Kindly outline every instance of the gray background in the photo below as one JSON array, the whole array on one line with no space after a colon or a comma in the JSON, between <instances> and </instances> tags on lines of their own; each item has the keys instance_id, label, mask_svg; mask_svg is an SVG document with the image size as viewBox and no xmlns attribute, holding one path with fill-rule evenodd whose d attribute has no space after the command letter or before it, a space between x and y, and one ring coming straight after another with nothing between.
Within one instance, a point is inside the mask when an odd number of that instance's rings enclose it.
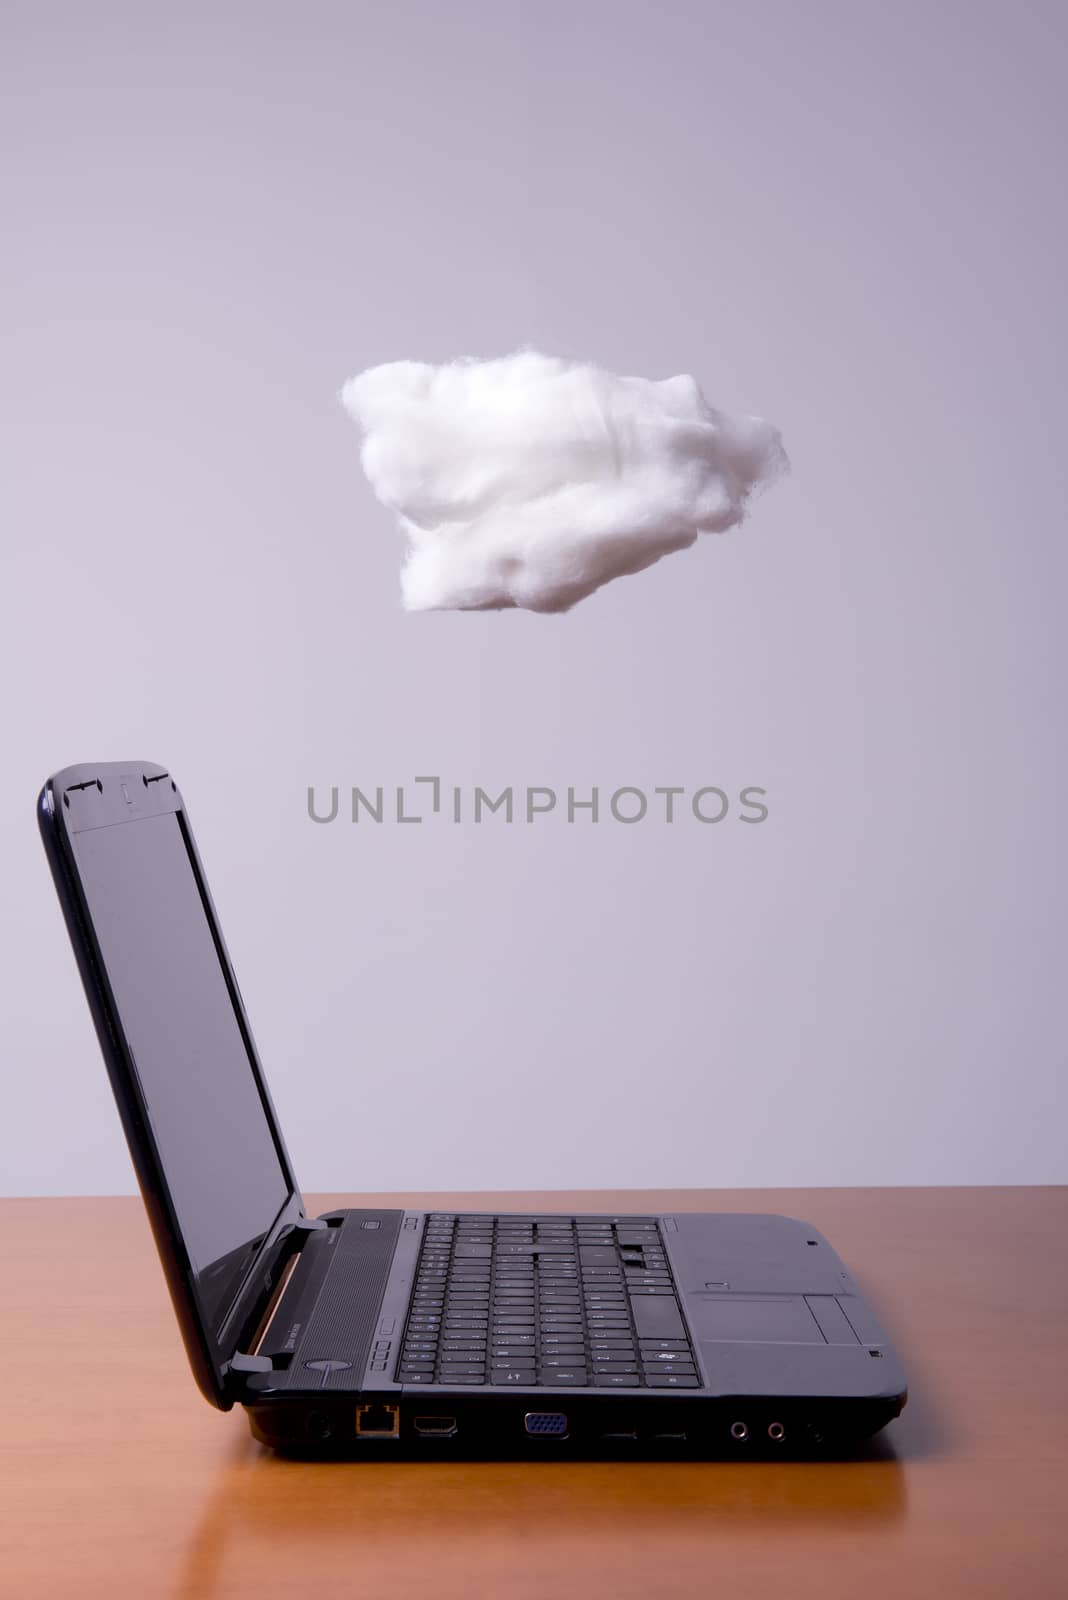
<instances>
[{"instance_id":1,"label":"gray background","mask_svg":"<svg viewBox=\"0 0 1068 1600\"><path fill-rule=\"evenodd\" d=\"M33 795L47 771L76 760L143 757L169 764L183 786L299 1175L309 1188L1063 1181L1063 674L1065 6L1039 3L571 4L4 6L0 72L4 769L1 789L4 1021L0 1188L8 1192L128 1190L132 1178L32 821ZM347 374L382 359L504 353L524 342L654 378L691 370L717 405L764 413L782 427L796 470L759 505L751 527L615 584L567 615L403 615L398 599L399 540L360 475L356 435L334 398ZM766 786L767 824L456 826L312 826L306 786L397 784L425 772L459 784Z\"/></svg>"}]
</instances>

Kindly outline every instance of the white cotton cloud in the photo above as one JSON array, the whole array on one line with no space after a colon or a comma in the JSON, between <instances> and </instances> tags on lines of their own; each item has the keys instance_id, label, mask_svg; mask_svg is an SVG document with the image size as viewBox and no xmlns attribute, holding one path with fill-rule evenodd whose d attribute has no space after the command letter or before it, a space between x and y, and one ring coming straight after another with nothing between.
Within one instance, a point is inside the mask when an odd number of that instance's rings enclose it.
<instances>
[{"instance_id":1,"label":"white cotton cloud","mask_svg":"<svg viewBox=\"0 0 1068 1600\"><path fill-rule=\"evenodd\" d=\"M749 497L788 466L778 430L756 417L732 417L708 406L694 378L684 375L658 381L619 376L585 365L523 351L509 357L434 365L405 361L376 366L349 380L341 402L363 432L362 465L378 499L395 512L410 545L401 576L402 600L408 610L522 607L539 612L562 612L612 579L643 570L667 554L693 545L699 534L724 531L742 522Z\"/></svg>"}]
</instances>

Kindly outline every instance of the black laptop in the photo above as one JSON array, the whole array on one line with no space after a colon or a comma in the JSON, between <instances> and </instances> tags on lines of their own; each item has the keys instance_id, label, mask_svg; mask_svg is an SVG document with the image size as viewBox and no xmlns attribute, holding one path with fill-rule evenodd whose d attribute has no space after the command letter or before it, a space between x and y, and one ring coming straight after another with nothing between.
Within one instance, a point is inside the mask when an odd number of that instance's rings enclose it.
<instances>
[{"instance_id":1,"label":"black laptop","mask_svg":"<svg viewBox=\"0 0 1068 1600\"><path fill-rule=\"evenodd\" d=\"M41 831L190 1363L203 1395L221 1410L243 1404L257 1440L289 1453L317 1456L557 1456L818 1454L848 1450L899 1414L907 1393L902 1368L866 1301L826 1239L805 1221L764 1214L493 1214L364 1209L307 1217L271 1103L180 793L167 770L132 762L70 767L49 778L38 800ZM375 1111L376 1123L402 1114L387 1102ZM356 1119L351 1135L357 1163L362 1129Z\"/></svg>"}]
</instances>

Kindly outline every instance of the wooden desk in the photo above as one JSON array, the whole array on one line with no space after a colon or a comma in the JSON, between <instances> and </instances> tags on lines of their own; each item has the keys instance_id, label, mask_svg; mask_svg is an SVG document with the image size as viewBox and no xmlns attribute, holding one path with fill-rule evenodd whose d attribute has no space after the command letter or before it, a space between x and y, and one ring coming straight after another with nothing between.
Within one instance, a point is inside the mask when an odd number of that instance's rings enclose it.
<instances>
[{"instance_id":1,"label":"wooden desk","mask_svg":"<svg viewBox=\"0 0 1068 1600\"><path fill-rule=\"evenodd\" d=\"M915 1600L919 1597L1047 1597L1068 1592L1068 1268L1068 1188L317 1196L313 1207L376 1203L458 1209L591 1210L767 1209L802 1216L825 1231L877 1303L911 1376L911 1403L859 1461L847 1463L319 1465L280 1461L251 1442L243 1413L217 1414L198 1397L186 1367L139 1201L127 1199L0 1201L0 1259L6 1363L0 1456L0 1593L21 1599L116 1597L376 1597L633 1600L713 1595Z\"/></svg>"}]
</instances>

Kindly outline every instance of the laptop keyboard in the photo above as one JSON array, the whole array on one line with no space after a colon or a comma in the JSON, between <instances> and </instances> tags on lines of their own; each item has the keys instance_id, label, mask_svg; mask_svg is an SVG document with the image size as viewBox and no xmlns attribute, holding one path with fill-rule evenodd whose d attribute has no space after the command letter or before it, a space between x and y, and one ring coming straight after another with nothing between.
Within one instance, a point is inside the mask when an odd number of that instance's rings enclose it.
<instances>
[{"instance_id":1,"label":"laptop keyboard","mask_svg":"<svg viewBox=\"0 0 1068 1600\"><path fill-rule=\"evenodd\" d=\"M700 1382L657 1222L648 1218L432 1214L427 1222L397 1375L402 1384L650 1388L695 1388Z\"/></svg>"}]
</instances>

